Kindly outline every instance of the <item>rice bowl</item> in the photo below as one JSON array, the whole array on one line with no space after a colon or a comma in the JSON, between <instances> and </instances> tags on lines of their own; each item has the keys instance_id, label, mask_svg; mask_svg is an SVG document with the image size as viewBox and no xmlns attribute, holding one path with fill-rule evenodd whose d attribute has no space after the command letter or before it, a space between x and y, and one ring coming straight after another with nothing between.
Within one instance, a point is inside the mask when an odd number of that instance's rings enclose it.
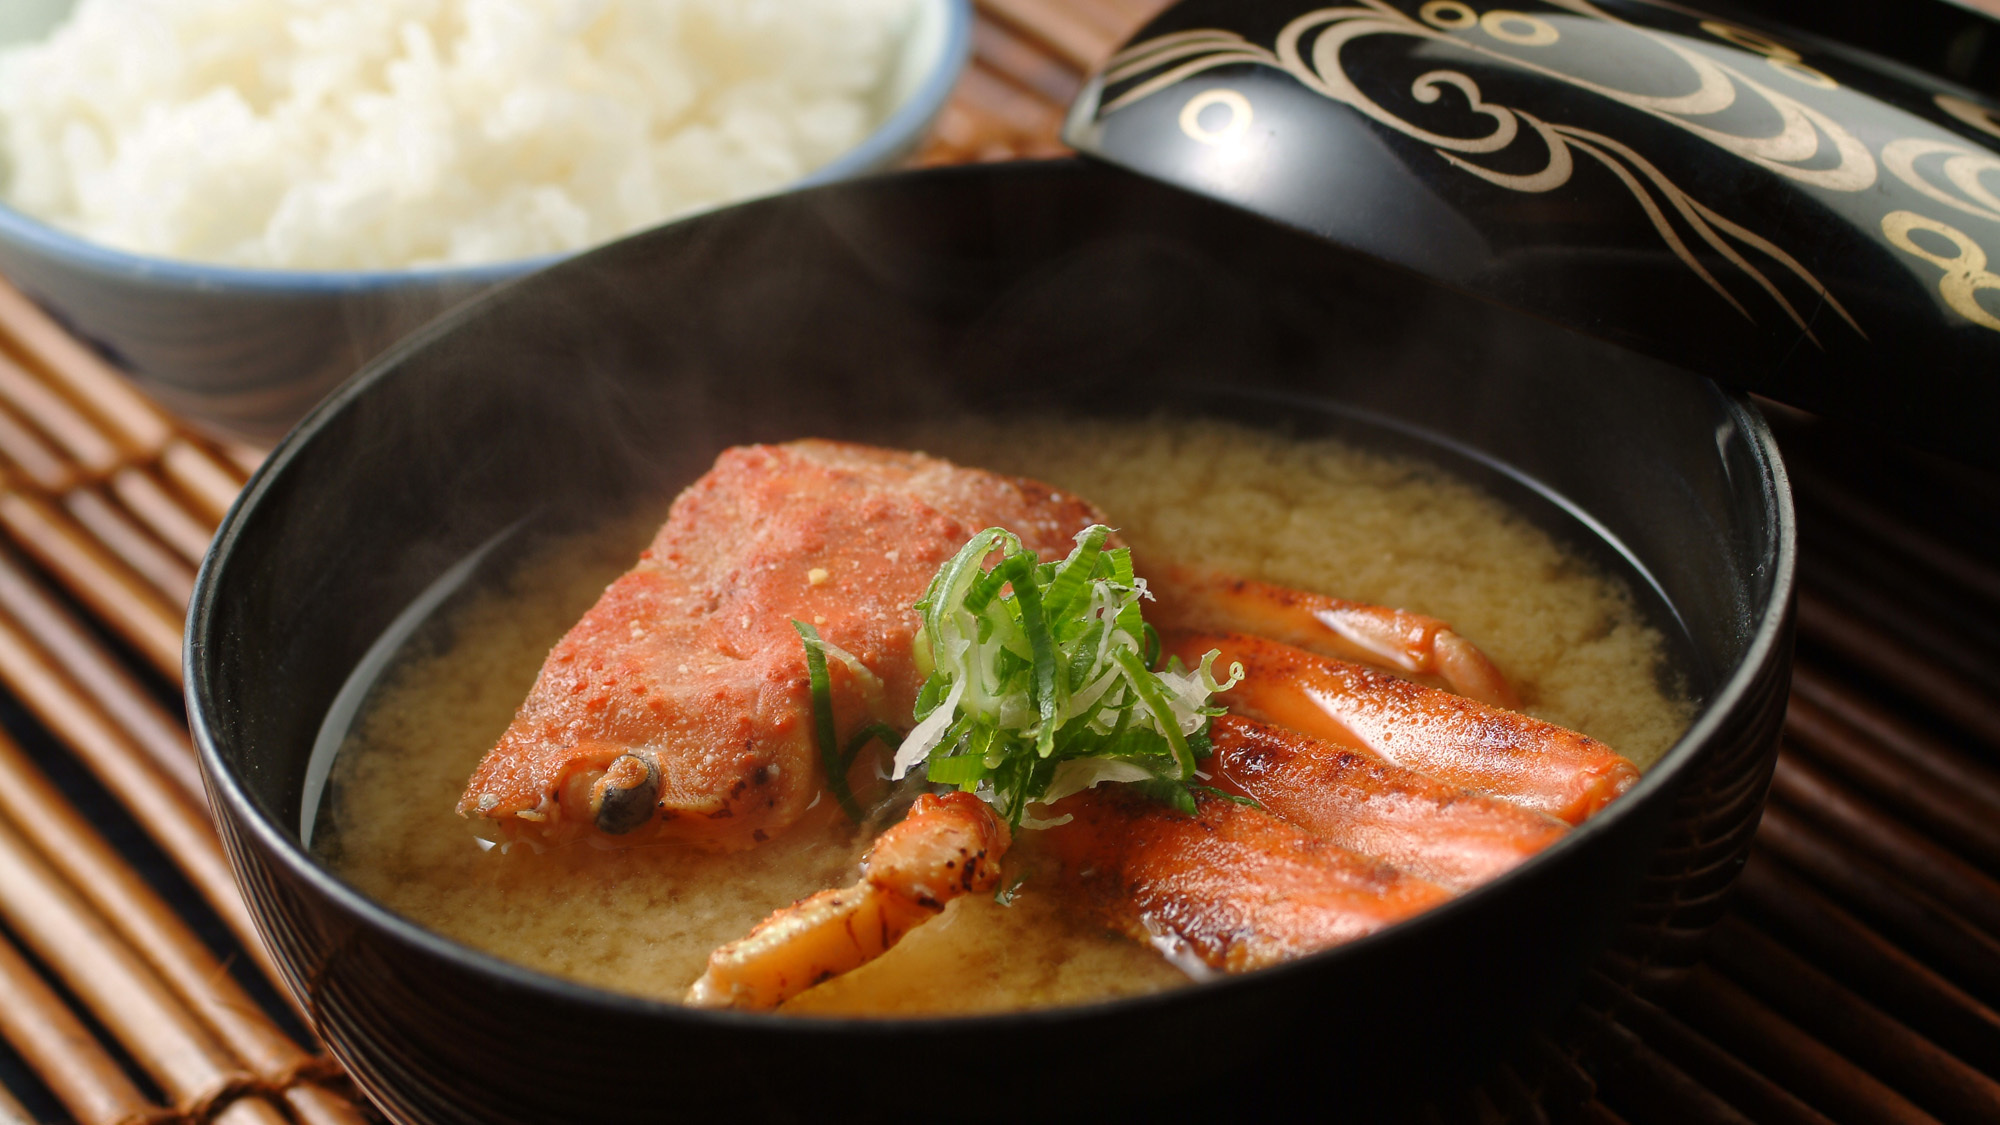
<instances>
[{"instance_id":1,"label":"rice bowl","mask_svg":"<svg viewBox=\"0 0 2000 1125\"><path fill-rule=\"evenodd\" d=\"M273 441L333 386L409 331L471 295L560 260L559 253L467 266L432 265L373 269L284 269L210 264L115 249L0 204L0 272L187 422L233 437ZM783 188L826 183L890 167L916 147L947 100L969 55L972 15L969 0L919 0L916 20L905 40L883 103L894 108L878 127L842 154ZM15 0L0 18L0 43L52 27L69 0Z\"/></svg>"},{"instance_id":2,"label":"rice bowl","mask_svg":"<svg viewBox=\"0 0 2000 1125\"><path fill-rule=\"evenodd\" d=\"M610 0L584 5L553 0L408 0L359 6L299 5L280 0L85 0L49 38L0 54L0 132L8 202L32 216L107 246L162 257L262 268L349 269L472 265L572 251L713 204L774 189L818 169L860 141L895 108L901 49L917 28L920 0L808 0L780 5L684 0L659 5Z\"/></svg>"}]
</instances>

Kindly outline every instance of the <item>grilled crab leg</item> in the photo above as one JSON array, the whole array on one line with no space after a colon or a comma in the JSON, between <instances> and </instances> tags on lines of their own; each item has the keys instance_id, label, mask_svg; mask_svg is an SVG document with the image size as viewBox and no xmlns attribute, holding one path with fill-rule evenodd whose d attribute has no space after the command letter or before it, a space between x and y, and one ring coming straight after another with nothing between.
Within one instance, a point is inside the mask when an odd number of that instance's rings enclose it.
<instances>
[{"instance_id":1,"label":"grilled crab leg","mask_svg":"<svg viewBox=\"0 0 2000 1125\"><path fill-rule=\"evenodd\" d=\"M1351 851L1377 858L1459 893L1491 880L1562 838L1568 826L1554 818L1501 799L1464 790L1371 755L1234 715L1215 718L1209 731L1214 753L1204 766L1216 788L1253 800L1266 810Z\"/></svg>"},{"instance_id":2,"label":"grilled crab leg","mask_svg":"<svg viewBox=\"0 0 2000 1125\"><path fill-rule=\"evenodd\" d=\"M1184 567L1169 567L1147 575L1157 604L1149 615L1160 630L1230 632L1256 635L1339 659L1383 668L1497 707L1518 711L1521 702L1510 683L1482 651L1439 620L1392 608L1341 599Z\"/></svg>"},{"instance_id":3,"label":"grilled crab leg","mask_svg":"<svg viewBox=\"0 0 2000 1125\"><path fill-rule=\"evenodd\" d=\"M1192 818L1126 791L1089 790L1055 806L1071 820L1048 830L1045 840L1108 924L1154 946L1190 954L1210 968L1234 973L1288 960L1361 938L1496 877L1560 839L1568 826L1547 811L1566 812L1579 819L1621 792L1637 774L1628 762L1584 737L1517 714L1260 638L1170 633L1165 650L1188 663L1217 648L1223 662L1243 662L1248 677L1229 694L1231 705L1337 738L1329 741L1233 715L1218 716L1208 729L1214 753L1204 764L1214 787L1259 803L1251 808L1201 794ZM1474 789L1505 790L1506 800Z\"/></svg>"},{"instance_id":4,"label":"grilled crab leg","mask_svg":"<svg viewBox=\"0 0 2000 1125\"><path fill-rule=\"evenodd\" d=\"M1268 966L1363 937L1448 900L1453 892L1382 861L1349 851L1266 812L1203 794L1192 817L1126 790L1097 789L1068 798L1056 807L1072 819L1047 831L1045 838L1067 873L1087 890L1096 909L1113 927L1154 945L1190 952L1210 969L1237 972Z\"/></svg>"},{"instance_id":5,"label":"grilled crab leg","mask_svg":"<svg viewBox=\"0 0 2000 1125\"><path fill-rule=\"evenodd\" d=\"M1639 778L1637 767L1600 742L1551 724L1257 636L1194 633L1167 636L1166 651L1187 660L1218 648L1221 663L1241 663L1246 677L1228 696L1232 710L1413 769L1453 786L1499 797L1576 825L1629 789Z\"/></svg>"},{"instance_id":6,"label":"grilled crab leg","mask_svg":"<svg viewBox=\"0 0 2000 1125\"><path fill-rule=\"evenodd\" d=\"M863 861L863 877L852 886L820 892L774 913L745 937L715 950L704 973L685 998L690 1007L768 1009L817 984L875 959L961 894L991 891L998 882L1001 859L1010 843L1009 830L988 805L968 793L920 796L904 819L882 833Z\"/></svg>"}]
</instances>

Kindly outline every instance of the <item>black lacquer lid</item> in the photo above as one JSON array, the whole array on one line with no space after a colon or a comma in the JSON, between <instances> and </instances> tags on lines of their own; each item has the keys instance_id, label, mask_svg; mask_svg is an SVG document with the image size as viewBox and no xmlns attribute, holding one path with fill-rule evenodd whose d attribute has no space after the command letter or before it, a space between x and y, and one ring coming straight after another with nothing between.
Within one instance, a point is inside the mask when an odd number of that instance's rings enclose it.
<instances>
[{"instance_id":1,"label":"black lacquer lid","mask_svg":"<svg viewBox=\"0 0 2000 1125\"><path fill-rule=\"evenodd\" d=\"M1066 138L1081 151L1254 211L1458 287L1804 408L1875 423L1919 444L1990 464L2000 460L2000 315L2000 109L1961 89L1859 51L1662 0L1509 0L1516 8L1458 0L1350 0L1347 6L1314 8L1305 0L1185 0L1154 21L1093 80L1072 110Z\"/></svg>"}]
</instances>

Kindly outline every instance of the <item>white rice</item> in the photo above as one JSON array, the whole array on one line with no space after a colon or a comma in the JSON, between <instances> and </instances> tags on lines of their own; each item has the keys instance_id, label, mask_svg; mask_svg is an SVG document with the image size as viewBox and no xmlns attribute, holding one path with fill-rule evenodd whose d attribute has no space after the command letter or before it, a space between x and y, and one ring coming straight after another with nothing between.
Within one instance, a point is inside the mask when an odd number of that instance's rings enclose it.
<instances>
[{"instance_id":1,"label":"white rice","mask_svg":"<svg viewBox=\"0 0 2000 1125\"><path fill-rule=\"evenodd\" d=\"M480 263L576 249L700 208L777 188L825 164L878 126L920 0L80 0L71 19L43 42L0 53L0 153L8 203L96 242L142 253L243 266L336 269Z\"/></svg>"}]
</instances>

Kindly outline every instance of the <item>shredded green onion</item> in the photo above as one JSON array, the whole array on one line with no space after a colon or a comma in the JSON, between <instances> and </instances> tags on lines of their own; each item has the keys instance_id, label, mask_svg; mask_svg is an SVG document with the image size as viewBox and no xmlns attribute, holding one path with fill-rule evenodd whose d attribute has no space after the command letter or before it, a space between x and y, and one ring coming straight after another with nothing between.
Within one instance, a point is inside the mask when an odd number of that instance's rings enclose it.
<instances>
[{"instance_id":1,"label":"shredded green onion","mask_svg":"<svg viewBox=\"0 0 2000 1125\"><path fill-rule=\"evenodd\" d=\"M1140 613L1146 585L1134 576L1128 550L1106 547L1111 529L1095 524L1077 535L1075 549L1060 563L1042 563L1013 533L994 527L977 534L939 570L917 610L922 617L918 661L932 669L918 697L915 727L896 754L894 775L901 778L921 762L930 781L959 787L987 799L1018 828L1030 804L1047 803L1102 782L1128 783L1191 813L1198 758L1208 755L1207 724L1222 708L1209 706L1209 696L1233 686L1243 675L1239 664L1225 683L1215 678L1213 650L1190 672L1174 660L1156 672L1160 641ZM983 562L997 551L1000 559L988 569Z\"/></svg>"},{"instance_id":2,"label":"shredded green onion","mask_svg":"<svg viewBox=\"0 0 2000 1125\"><path fill-rule=\"evenodd\" d=\"M813 625L794 619L792 623L804 645L811 698L815 741L828 786L843 811L856 823L862 822L863 814L847 782L847 775L855 759L871 740L879 739L893 751L901 741L900 733L886 723L872 722L854 731L843 749L836 733L827 656L828 646Z\"/></svg>"},{"instance_id":3,"label":"shredded green onion","mask_svg":"<svg viewBox=\"0 0 2000 1125\"><path fill-rule=\"evenodd\" d=\"M1263 809L1262 804L1253 798L1239 794L1235 794L1209 785L1195 785L1188 788L1192 791L1198 791L1219 799L1254 808Z\"/></svg>"}]
</instances>

